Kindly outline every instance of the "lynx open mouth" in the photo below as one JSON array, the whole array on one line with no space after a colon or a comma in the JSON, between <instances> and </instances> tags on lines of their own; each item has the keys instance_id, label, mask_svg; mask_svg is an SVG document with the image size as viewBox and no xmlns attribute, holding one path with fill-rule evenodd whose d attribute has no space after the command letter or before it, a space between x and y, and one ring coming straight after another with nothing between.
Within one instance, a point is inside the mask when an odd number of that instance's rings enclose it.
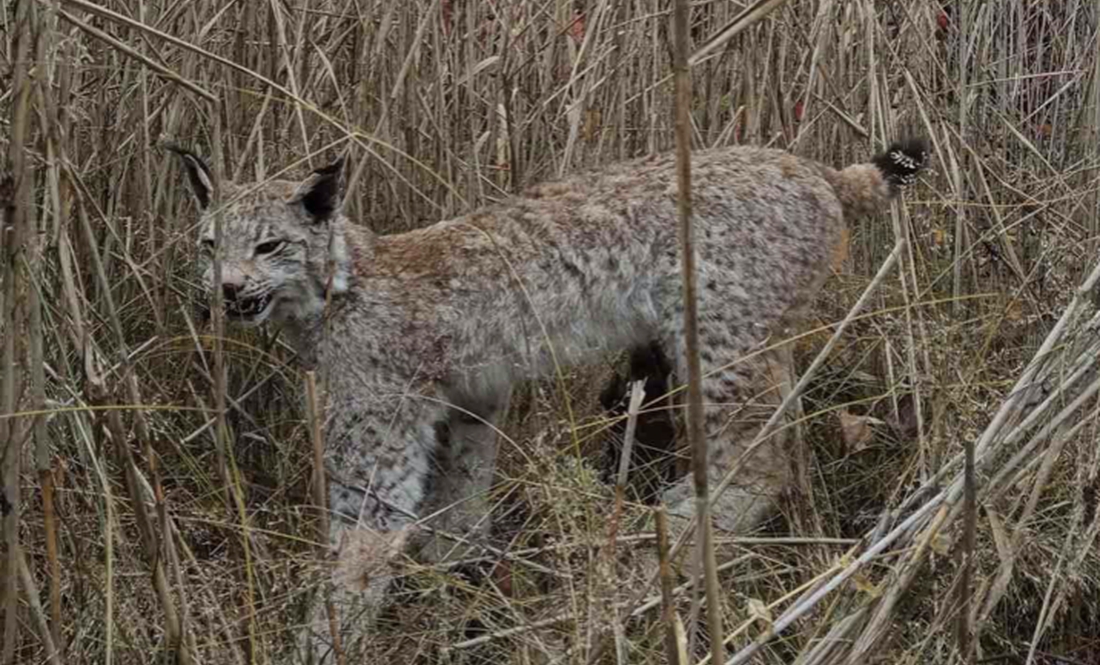
<instances>
[{"instance_id":1,"label":"lynx open mouth","mask_svg":"<svg viewBox=\"0 0 1100 665\"><path fill-rule=\"evenodd\" d=\"M269 312L273 301L272 295L268 293L260 296L225 303L225 310L227 318L236 323L258 323L263 321Z\"/></svg>"}]
</instances>

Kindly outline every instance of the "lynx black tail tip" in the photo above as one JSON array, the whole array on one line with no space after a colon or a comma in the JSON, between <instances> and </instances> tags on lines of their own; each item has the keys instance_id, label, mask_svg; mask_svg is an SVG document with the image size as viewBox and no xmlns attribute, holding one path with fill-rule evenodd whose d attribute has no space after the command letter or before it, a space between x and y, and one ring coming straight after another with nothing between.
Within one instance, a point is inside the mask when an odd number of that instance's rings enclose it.
<instances>
[{"instance_id":1,"label":"lynx black tail tip","mask_svg":"<svg viewBox=\"0 0 1100 665\"><path fill-rule=\"evenodd\" d=\"M928 148L925 140L918 138L911 138L893 144L883 153L873 158L872 162L882 173L885 180L895 186L906 186L914 183L917 176L927 163L928 157Z\"/></svg>"}]
</instances>

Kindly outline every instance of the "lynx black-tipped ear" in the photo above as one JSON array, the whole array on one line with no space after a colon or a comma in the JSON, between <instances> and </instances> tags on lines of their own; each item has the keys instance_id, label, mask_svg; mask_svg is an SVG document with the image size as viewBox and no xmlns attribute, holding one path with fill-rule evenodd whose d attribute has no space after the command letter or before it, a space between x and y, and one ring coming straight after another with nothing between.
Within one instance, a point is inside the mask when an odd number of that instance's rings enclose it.
<instances>
[{"instance_id":1,"label":"lynx black-tipped ear","mask_svg":"<svg viewBox=\"0 0 1100 665\"><path fill-rule=\"evenodd\" d=\"M175 144L165 144L164 147L178 155L187 174L191 189L200 208L204 210L210 205L213 189L212 183L213 179L209 168L201 158L189 150Z\"/></svg>"},{"instance_id":2,"label":"lynx black-tipped ear","mask_svg":"<svg viewBox=\"0 0 1100 665\"><path fill-rule=\"evenodd\" d=\"M341 157L329 165L316 170L304 181L300 185L291 199L291 203L300 203L308 215L316 221L325 221L339 208L341 201L341 192L340 181L345 158Z\"/></svg>"}]
</instances>

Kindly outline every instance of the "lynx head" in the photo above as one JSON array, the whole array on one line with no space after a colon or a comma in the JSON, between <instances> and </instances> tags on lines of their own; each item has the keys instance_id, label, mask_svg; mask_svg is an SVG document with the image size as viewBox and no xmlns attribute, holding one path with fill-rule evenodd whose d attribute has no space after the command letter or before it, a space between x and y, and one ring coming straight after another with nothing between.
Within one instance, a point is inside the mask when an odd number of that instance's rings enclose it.
<instances>
[{"instance_id":1,"label":"lynx head","mask_svg":"<svg viewBox=\"0 0 1100 665\"><path fill-rule=\"evenodd\" d=\"M178 148L172 148L180 156L202 217L198 239L199 249L198 270L202 287L208 298L214 289L215 213L220 212L222 223L221 283L226 319L239 325L256 326L268 320L279 322L306 320L321 314L327 292L342 293L348 289L348 260L343 231L345 221L340 208L342 159L315 171L302 182L274 180L246 184L222 183L220 211L213 207L213 177L208 167L194 154Z\"/></svg>"}]
</instances>

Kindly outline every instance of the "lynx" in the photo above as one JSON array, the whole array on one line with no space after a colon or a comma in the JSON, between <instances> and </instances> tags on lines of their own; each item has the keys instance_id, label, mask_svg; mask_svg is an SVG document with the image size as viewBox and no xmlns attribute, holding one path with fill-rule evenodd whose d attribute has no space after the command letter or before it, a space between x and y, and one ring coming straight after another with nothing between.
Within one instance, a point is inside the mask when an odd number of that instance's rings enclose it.
<instances>
[{"instance_id":1,"label":"lynx","mask_svg":"<svg viewBox=\"0 0 1100 665\"><path fill-rule=\"evenodd\" d=\"M222 287L227 321L251 327L267 322L280 325L307 365L316 368L328 392L325 460L330 489L331 543L337 559L332 578L340 603L376 608L390 577L388 560L401 552L417 516L437 514L434 527L475 541L483 533L496 453L495 426L507 406L512 383L616 351L658 348L670 362L674 382L685 380L683 308L673 155L666 154L628 161L531 188L522 195L416 231L381 237L348 219L342 212L341 159L299 182L271 180L250 184L223 183ZM692 158L694 220L698 254L699 324L710 472L715 482L746 444L743 406L759 399L760 375L781 381L786 374L737 361L794 322L825 281L846 219L878 211L921 171L926 155L923 142L897 143L871 161L839 170L777 150L742 147L698 151ZM779 443L760 448L714 510L715 527L739 532L763 520L788 481L788 460ZM204 221L199 238L203 286L213 288L214 225L211 172L194 153L179 151ZM664 499L673 515L690 516L694 499L689 475L667 489Z\"/></svg>"}]
</instances>

